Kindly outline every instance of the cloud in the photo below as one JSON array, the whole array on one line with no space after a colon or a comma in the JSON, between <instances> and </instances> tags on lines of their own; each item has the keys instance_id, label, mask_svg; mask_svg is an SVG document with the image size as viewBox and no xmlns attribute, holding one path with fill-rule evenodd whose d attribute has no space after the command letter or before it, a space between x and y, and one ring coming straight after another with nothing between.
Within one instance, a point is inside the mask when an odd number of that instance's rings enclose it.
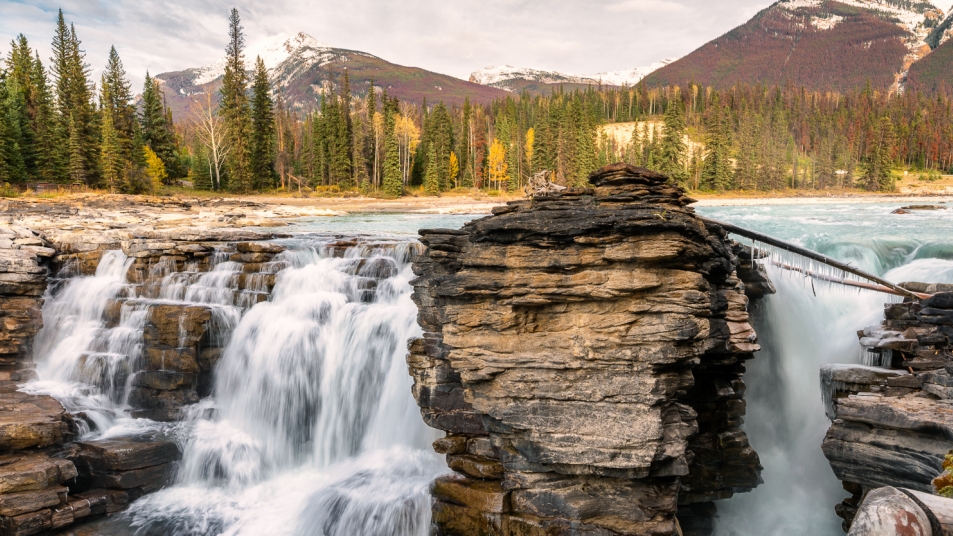
<instances>
[{"instance_id":1,"label":"cloud","mask_svg":"<svg viewBox=\"0 0 953 536\"><path fill-rule=\"evenodd\" d=\"M115 45L136 88L140 89L146 70L153 74L210 64L223 55L227 39L227 16L233 4L241 12L248 43L281 32L292 34L302 31L334 46L365 51L398 64L416 66L466 79L472 71L488 65L508 64L577 73L609 71L646 65L664 58L681 56L742 23L772 0L586 0L453 0L243 0L0 0L0 54L6 55L9 42L22 31L48 62L57 9L62 7L67 21L74 23L96 77L105 64L110 45Z\"/></svg>"},{"instance_id":2,"label":"cloud","mask_svg":"<svg viewBox=\"0 0 953 536\"><path fill-rule=\"evenodd\" d=\"M691 12L690 8L677 2L664 0L629 0L622 2L608 5L606 9L611 12L635 12L651 14L661 12L682 13Z\"/></svg>"}]
</instances>

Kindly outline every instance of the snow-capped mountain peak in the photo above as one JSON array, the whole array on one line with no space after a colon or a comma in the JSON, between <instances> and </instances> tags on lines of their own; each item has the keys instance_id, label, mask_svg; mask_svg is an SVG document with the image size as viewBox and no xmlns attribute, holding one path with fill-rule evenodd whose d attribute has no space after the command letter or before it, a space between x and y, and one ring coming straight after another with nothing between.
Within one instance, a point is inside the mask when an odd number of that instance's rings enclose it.
<instances>
[{"instance_id":1,"label":"snow-capped mountain peak","mask_svg":"<svg viewBox=\"0 0 953 536\"><path fill-rule=\"evenodd\" d=\"M291 57L303 51L324 51L332 48L331 46L321 42L303 32L292 35L283 33L258 41L247 47L244 52L245 56L246 70L253 70L257 57L261 57L268 71L272 71ZM224 74L226 59L223 57L207 67L196 69L197 73L193 83L197 85L202 85L213 81Z\"/></svg>"},{"instance_id":2,"label":"snow-capped mountain peak","mask_svg":"<svg viewBox=\"0 0 953 536\"><path fill-rule=\"evenodd\" d=\"M674 61L673 59L666 59L645 67L635 68L592 74L577 75L553 71L516 67L508 65L486 67L471 74L468 81L509 91L514 91L516 82L532 82L546 84L603 84L621 86L626 85L631 86L636 84L652 72Z\"/></svg>"}]
</instances>

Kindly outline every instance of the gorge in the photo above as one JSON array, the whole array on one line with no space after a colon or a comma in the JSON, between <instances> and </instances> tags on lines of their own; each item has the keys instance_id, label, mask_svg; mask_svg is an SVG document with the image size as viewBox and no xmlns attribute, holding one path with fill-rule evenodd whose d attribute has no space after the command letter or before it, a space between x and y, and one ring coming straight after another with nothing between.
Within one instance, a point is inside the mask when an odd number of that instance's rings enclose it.
<instances>
[{"instance_id":1,"label":"gorge","mask_svg":"<svg viewBox=\"0 0 953 536\"><path fill-rule=\"evenodd\" d=\"M253 227L124 228L84 232L59 223L11 222L0 243L3 303L3 417L0 421L0 474L15 485L0 489L0 529L7 533L138 534L629 534L792 534L841 532L833 507L846 497L820 450L826 423L817 373L826 360L861 363L855 331L879 322L884 296L841 290L766 268L720 230L697 219L682 192L646 170L620 166L595 173L592 187L497 207L492 216L456 228L473 217L422 216L361 218L338 225L319 219L272 230ZM862 245L839 227L834 242L805 244L897 281L943 281L951 275L941 226L910 241ZM801 217L825 224L820 211L771 209L769 222L779 225ZM764 209L726 215L727 208L705 209L704 215L750 225ZM858 386L849 382L833 396L838 412ZM419 241L394 229L428 227ZM783 422L791 435L774 437L764 431ZM811 466L811 471L784 473L789 466ZM353 224L367 233L333 230Z\"/></svg>"}]
</instances>

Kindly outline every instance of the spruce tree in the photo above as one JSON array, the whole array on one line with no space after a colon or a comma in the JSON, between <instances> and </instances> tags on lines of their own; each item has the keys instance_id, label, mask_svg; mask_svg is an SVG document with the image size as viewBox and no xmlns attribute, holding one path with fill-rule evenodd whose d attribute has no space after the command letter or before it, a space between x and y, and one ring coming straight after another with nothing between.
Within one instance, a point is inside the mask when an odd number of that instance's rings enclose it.
<instances>
[{"instance_id":1,"label":"spruce tree","mask_svg":"<svg viewBox=\"0 0 953 536\"><path fill-rule=\"evenodd\" d=\"M68 159L69 178L74 181L81 175L88 185L96 184L99 174L99 128L92 100L91 84L89 82L89 67L85 62L85 53L80 49L81 43L73 26L67 27L60 9L53 44L52 73L55 81L57 110L59 119L59 126L64 138L69 140Z\"/></svg>"},{"instance_id":2,"label":"spruce tree","mask_svg":"<svg viewBox=\"0 0 953 536\"><path fill-rule=\"evenodd\" d=\"M249 192L253 186L251 163L251 111L246 92L248 88L248 79L244 57L244 37L238 10L233 8L229 20L229 43L226 49L226 61L221 92L221 101L219 111L224 120L227 140L230 150L225 161L231 188L236 191Z\"/></svg>"},{"instance_id":3,"label":"spruce tree","mask_svg":"<svg viewBox=\"0 0 953 536\"><path fill-rule=\"evenodd\" d=\"M399 145L394 126L397 112L397 107L395 102L384 102L385 116L385 134L383 174L382 189L384 194L390 197L399 197L402 193L402 177L399 153Z\"/></svg>"},{"instance_id":4,"label":"spruce tree","mask_svg":"<svg viewBox=\"0 0 953 536\"><path fill-rule=\"evenodd\" d=\"M275 157L276 135L274 104L271 94L271 89L266 66L259 56L256 60L252 90L252 123L250 165L254 179L254 189L259 190L274 187L276 176L274 168Z\"/></svg>"},{"instance_id":5,"label":"spruce tree","mask_svg":"<svg viewBox=\"0 0 953 536\"><path fill-rule=\"evenodd\" d=\"M103 111L101 122L102 131L101 135L100 164L104 185L113 193L120 192L126 189L123 183L124 168L123 161L123 151L112 112L107 106Z\"/></svg>"},{"instance_id":6,"label":"spruce tree","mask_svg":"<svg viewBox=\"0 0 953 536\"><path fill-rule=\"evenodd\" d=\"M730 158L731 142L730 138L731 134L727 116L729 112L719 104L717 93L712 102L707 120L706 151L701 171L701 183L704 188L715 190L728 190L731 186L732 172Z\"/></svg>"},{"instance_id":7,"label":"spruce tree","mask_svg":"<svg viewBox=\"0 0 953 536\"><path fill-rule=\"evenodd\" d=\"M37 53L34 58L33 66L34 72L32 78L35 82L36 95L35 106L35 115L32 120L35 143L35 174L34 179L43 182L60 182L66 180L68 156L66 149L65 131L60 128L61 124L57 121L53 98L46 76L46 71Z\"/></svg>"},{"instance_id":8,"label":"spruce tree","mask_svg":"<svg viewBox=\"0 0 953 536\"><path fill-rule=\"evenodd\" d=\"M163 162L166 170L175 173L178 159L174 134L172 130L164 103L164 99L158 81L151 77L147 71L142 95L139 122L143 141Z\"/></svg>"},{"instance_id":9,"label":"spruce tree","mask_svg":"<svg viewBox=\"0 0 953 536\"><path fill-rule=\"evenodd\" d=\"M70 134L69 141L69 177L71 182L76 183L87 183L87 168L85 164L83 151L82 136L80 129L78 128L74 119L70 116L69 125L69 130Z\"/></svg>"},{"instance_id":10,"label":"spruce tree","mask_svg":"<svg viewBox=\"0 0 953 536\"><path fill-rule=\"evenodd\" d=\"M427 153L428 164L427 167L424 182L424 188L428 195L438 196L440 192L440 180L437 168L436 151L434 145L430 144Z\"/></svg>"},{"instance_id":11,"label":"spruce tree","mask_svg":"<svg viewBox=\"0 0 953 536\"><path fill-rule=\"evenodd\" d=\"M468 95L465 99L462 114L462 129L458 146L458 151L461 175L460 180L461 187L469 188L474 186L474 172L471 154L473 119L473 110Z\"/></svg>"},{"instance_id":12,"label":"spruce tree","mask_svg":"<svg viewBox=\"0 0 953 536\"><path fill-rule=\"evenodd\" d=\"M685 161L687 148L684 139L686 128L685 120L681 108L681 100L677 96L669 103L665 114L663 135L660 143L658 159L656 163L658 171L669 176L670 180L679 184L685 184L687 180L687 174L685 168Z\"/></svg>"},{"instance_id":13,"label":"spruce tree","mask_svg":"<svg viewBox=\"0 0 953 536\"><path fill-rule=\"evenodd\" d=\"M133 147L136 125L136 112L130 83L128 79L121 60L114 46L110 50L105 71L102 76L100 88L100 108L105 116L107 110L111 114L114 130L123 160L127 161L132 159L134 150L138 152L138 148Z\"/></svg>"}]
</instances>

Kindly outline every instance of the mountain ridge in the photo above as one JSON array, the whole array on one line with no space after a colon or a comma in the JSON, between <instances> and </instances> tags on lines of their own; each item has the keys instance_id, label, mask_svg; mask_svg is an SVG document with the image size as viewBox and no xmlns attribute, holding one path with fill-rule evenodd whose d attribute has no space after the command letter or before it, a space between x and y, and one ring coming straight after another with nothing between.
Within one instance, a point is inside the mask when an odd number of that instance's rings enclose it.
<instances>
[{"instance_id":1,"label":"mountain ridge","mask_svg":"<svg viewBox=\"0 0 953 536\"><path fill-rule=\"evenodd\" d=\"M366 95L372 81L378 91L386 89L389 94L403 100L420 102L425 99L432 102L441 101L453 105L462 105L465 99L487 104L508 94L502 90L473 83L450 76L415 67L402 66L365 52L329 46L300 31L296 35L281 34L256 42L245 49L246 68L252 69L257 57L262 57L276 92L280 94L286 106L301 112L308 112L316 107L322 95L338 91L346 70L352 90L358 96ZM207 66L162 73L155 76L163 87L167 102L175 117L185 117L195 96L219 89L224 68L223 58Z\"/></svg>"},{"instance_id":2,"label":"mountain ridge","mask_svg":"<svg viewBox=\"0 0 953 536\"><path fill-rule=\"evenodd\" d=\"M721 88L740 83L759 83L769 85L794 84L818 91L844 91L860 87L869 81L875 88L888 91L903 91L911 67L949 39L953 21L937 3L924 0L780 0L756 14L752 19L704 45L682 58L648 75L644 82L651 86L680 85L690 82Z\"/></svg>"}]
</instances>

